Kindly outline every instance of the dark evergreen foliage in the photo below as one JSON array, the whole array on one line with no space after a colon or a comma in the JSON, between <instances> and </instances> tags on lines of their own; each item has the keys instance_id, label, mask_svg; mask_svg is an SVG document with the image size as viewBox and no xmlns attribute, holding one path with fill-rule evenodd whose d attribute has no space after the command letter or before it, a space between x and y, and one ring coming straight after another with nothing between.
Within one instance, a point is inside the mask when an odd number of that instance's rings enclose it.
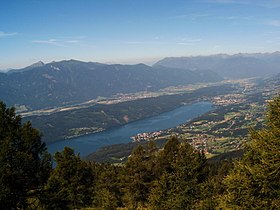
<instances>
[{"instance_id":1,"label":"dark evergreen foliage","mask_svg":"<svg viewBox=\"0 0 280 210\"><path fill-rule=\"evenodd\" d=\"M28 206L29 198L38 197L43 186L48 177L51 170L51 165L50 156L46 149L45 144L41 142L41 137L39 131L33 128L32 127L30 121L22 125L20 116L16 116L14 108L7 108L4 103L0 102L0 209L16 209L20 208L24 209Z\"/></svg>"},{"instance_id":2,"label":"dark evergreen foliage","mask_svg":"<svg viewBox=\"0 0 280 210\"><path fill-rule=\"evenodd\" d=\"M122 199L123 193L121 192L122 190L123 183L122 179L124 178L123 173L123 167L116 166L109 164L100 164L92 163L92 167L94 168L94 173L96 177L96 180L94 188L94 196L93 205L96 207L103 209L109 210L113 210L119 207L123 206Z\"/></svg>"},{"instance_id":3,"label":"dark evergreen foliage","mask_svg":"<svg viewBox=\"0 0 280 210\"><path fill-rule=\"evenodd\" d=\"M62 152L58 152L53 156L57 164L56 168L52 172L45 187L44 198L43 203L46 209L70 209L74 208L85 207L91 205L92 200L93 184L94 179L92 169L89 164L85 162L80 159L79 155L75 155L73 150L71 148L65 147Z\"/></svg>"},{"instance_id":4,"label":"dark evergreen foliage","mask_svg":"<svg viewBox=\"0 0 280 210\"><path fill-rule=\"evenodd\" d=\"M195 151L189 144L185 143L180 143L176 137L172 137L166 144L163 150L159 152L158 157L158 164L159 176L157 180L155 180L149 199L150 204L149 205L151 209L191 209L192 206L198 195L198 187L201 170L206 160L203 154Z\"/></svg>"}]
</instances>

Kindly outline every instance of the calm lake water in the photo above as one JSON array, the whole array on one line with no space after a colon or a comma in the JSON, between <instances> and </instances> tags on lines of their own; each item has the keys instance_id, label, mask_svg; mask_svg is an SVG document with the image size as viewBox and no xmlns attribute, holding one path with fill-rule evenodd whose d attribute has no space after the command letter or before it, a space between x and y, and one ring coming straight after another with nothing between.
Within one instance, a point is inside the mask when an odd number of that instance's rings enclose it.
<instances>
[{"instance_id":1,"label":"calm lake water","mask_svg":"<svg viewBox=\"0 0 280 210\"><path fill-rule=\"evenodd\" d=\"M182 106L172 111L166 112L154 117L144 119L137 121L115 128L104 131L99 133L87 135L71 139L61 141L48 145L49 152L53 154L57 151L61 151L66 146L70 147L74 149L76 153L80 153L81 156L85 156L97 150L98 148L109 145L123 143L127 143L131 141L130 137L135 135L139 133L156 131L174 127L192 119L209 111L213 109L212 104L208 102L200 102L194 104Z\"/></svg>"}]
</instances>

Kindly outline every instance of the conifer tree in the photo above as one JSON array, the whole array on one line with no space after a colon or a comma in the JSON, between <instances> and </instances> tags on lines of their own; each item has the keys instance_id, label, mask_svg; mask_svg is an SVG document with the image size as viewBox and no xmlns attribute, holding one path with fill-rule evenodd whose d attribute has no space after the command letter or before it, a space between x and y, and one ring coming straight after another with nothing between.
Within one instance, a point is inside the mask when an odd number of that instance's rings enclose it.
<instances>
[{"instance_id":1,"label":"conifer tree","mask_svg":"<svg viewBox=\"0 0 280 210\"><path fill-rule=\"evenodd\" d=\"M45 188L45 199L43 202L47 210L48 209L72 209L81 207L85 207L91 205L92 201L93 191L93 181L94 179L92 169L89 164L84 161L80 159L79 155L75 155L74 151L66 146L62 152L58 152L53 156L57 164L55 169L52 172L48 180L47 184Z\"/></svg>"},{"instance_id":2,"label":"conifer tree","mask_svg":"<svg viewBox=\"0 0 280 210\"><path fill-rule=\"evenodd\" d=\"M7 108L3 102L0 102L0 209L19 209L17 208L25 209L28 205L28 199L31 197L37 197L40 193L41 189L48 177L51 170L51 165L50 154L47 152L45 144L41 142L41 136L38 130L33 128L30 122L22 124L21 121L21 117L15 114L15 108Z\"/></svg>"},{"instance_id":3,"label":"conifer tree","mask_svg":"<svg viewBox=\"0 0 280 210\"><path fill-rule=\"evenodd\" d=\"M182 144L175 136L167 142L162 151L158 154L159 163L158 167L162 169L162 172L159 178L154 182L154 186L149 196L150 208L155 210L160 209L192 209L192 206L195 200L198 196L198 184L200 180L201 175L201 171L206 159L204 155L197 152L188 144L184 142Z\"/></svg>"},{"instance_id":4,"label":"conifer tree","mask_svg":"<svg viewBox=\"0 0 280 210\"><path fill-rule=\"evenodd\" d=\"M279 209L280 203L280 126L280 98L278 97L268 104L266 127L259 131L251 131L251 137L246 149L246 152L241 160L235 162L233 171L226 177L224 181L227 191L221 199L220 206L229 209Z\"/></svg>"},{"instance_id":5,"label":"conifer tree","mask_svg":"<svg viewBox=\"0 0 280 210\"><path fill-rule=\"evenodd\" d=\"M121 198L122 194L121 192L122 180L121 171L122 173L122 167L115 166L110 164L94 164L94 168L96 176L96 180L94 188L94 206L106 210L113 210L117 208L118 207L122 206Z\"/></svg>"},{"instance_id":6,"label":"conifer tree","mask_svg":"<svg viewBox=\"0 0 280 210\"><path fill-rule=\"evenodd\" d=\"M147 205L148 196L149 194L152 181L155 179L154 172L154 168L155 160L154 162L156 148L155 144L151 141L147 147L139 146L134 150L125 167L124 186L124 195L123 199L126 206L135 209L138 207L142 207Z\"/></svg>"}]
</instances>

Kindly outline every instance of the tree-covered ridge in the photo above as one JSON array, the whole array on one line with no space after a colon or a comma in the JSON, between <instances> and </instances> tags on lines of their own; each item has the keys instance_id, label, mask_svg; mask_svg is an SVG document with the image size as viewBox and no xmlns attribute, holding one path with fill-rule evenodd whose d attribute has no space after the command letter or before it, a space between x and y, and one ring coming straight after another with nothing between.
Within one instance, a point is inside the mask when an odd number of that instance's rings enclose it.
<instances>
[{"instance_id":1,"label":"tree-covered ridge","mask_svg":"<svg viewBox=\"0 0 280 210\"><path fill-rule=\"evenodd\" d=\"M132 209L224 209L277 209L279 205L280 192L279 188L280 182L279 172L280 168L279 140L280 132L280 96L272 101L268 105L266 122L262 129L252 131L243 157L233 161L229 158L222 160L211 161L206 159L204 154L196 150L185 141L174 137L169 140L161 150L152 142L145 146L140 145L133 152L126 163L119 165L103 164L84 161L69 148L55 154L56 167L51 169L49 156L40 140L39 132L31 127L30 123L22 124L20 117L16 116L13 108L6 108L2 102L0 108L1 121L0 144L0 175L0 203L1 209L75 209L89 207L93 209L115 209L119 208Z\"/></svg>"},{"instance_id":2,"label":"tree-covered ridge","mask_svg":"<svg viewBox=\"0 0 280 210\"><path fill-rule=\"evenodd\" d=\"M59 140L75 137L104 130L138 120L154 116L172 110L181 106L185 103L189 104L195 101L200 101L207 97L213 97L217 95L233 92L236 88L231 85L217 85L205 88L201 88L190 93L177 94L171 95L163 95L158 97L146 98L114 104L103 104L91 106L91 107L54 113L49 115L44 115L32 116L24 118L25 121L31 121L33 125L43 133L43 141L47 143L52 143Z\"/></svg>"}]
</instances>

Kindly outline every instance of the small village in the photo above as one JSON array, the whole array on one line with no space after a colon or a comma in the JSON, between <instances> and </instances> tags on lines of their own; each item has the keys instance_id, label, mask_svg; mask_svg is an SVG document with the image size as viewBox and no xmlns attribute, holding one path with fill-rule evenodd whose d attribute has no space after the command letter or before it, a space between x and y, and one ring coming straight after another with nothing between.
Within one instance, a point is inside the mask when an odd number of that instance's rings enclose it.
<instances>
[{"instance_id":1,"label":"small village","mask_svg":"<svg viewBox=\"0 0 280 210\"><path fill-rule=\"evenodd\" d=\"M132 142L149 141L152 140L150 139L157 140L162 133L162 131L154 131L156 132L144 133L140 133L135 136L134 136L130 138L134 141Z\"/></svg>"},{"instance_id":2,"label":"small village","mask_svg":"<svg viewBox=\"0 0 280 210\"><path fill-rule=\"evenodd\" d=\"M235 93L217 96L211 98L207 98L208 101L211 101L216 108L212 111L174 128L148 133L141 133L131 138L135 141L148 141L160 139L167 139L173 136L177 136L181 139L184 139L198 150L202 151L209 157L226 152L238 150L243 148L246 142L248 133L248 129L257 127L264 121L264 117L262 114L265 109L266 100L269 96L271 98L275 88L275 85L271 84L265 87L266 93L270 92L270 94L261 93L260 92L255 84L248 80L246 82L242 81L237 92ZM259 100L260 96L264 100Z\"/></svg>"}]
</instances>

